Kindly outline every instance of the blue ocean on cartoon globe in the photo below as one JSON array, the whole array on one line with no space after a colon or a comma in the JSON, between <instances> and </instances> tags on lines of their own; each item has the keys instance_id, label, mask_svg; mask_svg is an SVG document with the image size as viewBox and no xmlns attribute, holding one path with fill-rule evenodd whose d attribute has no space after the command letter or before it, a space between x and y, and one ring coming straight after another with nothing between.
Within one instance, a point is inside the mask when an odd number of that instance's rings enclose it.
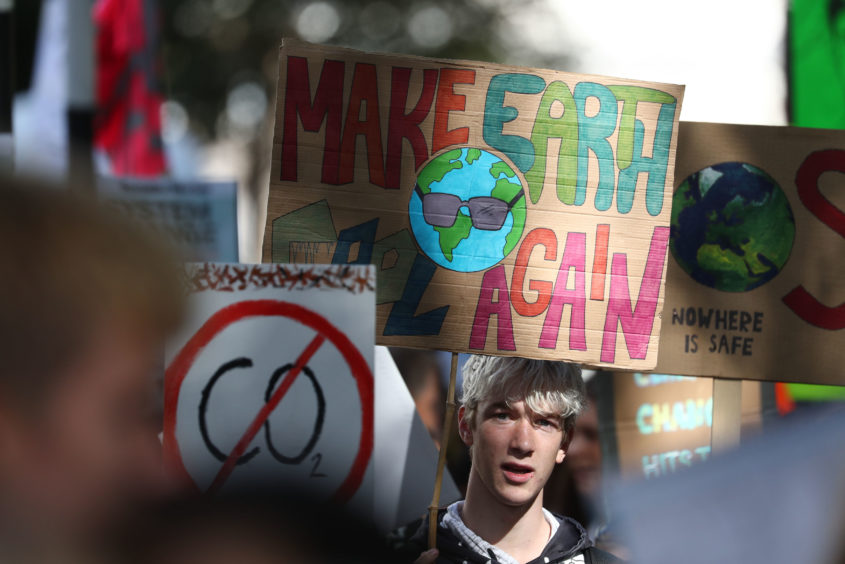
<instances>
[{"instance_id":1,"label":"blue ocean on cartoon globe","mask_svg":"<svg viewBox=\"0 0 845 564\"><path fill-rule=\"evenodd\" d=\"M495 154L476 148L460 148L441 153L429 161L417 175L417 184L409 202L409 218L413 234L422 252L441 267L460 272L474 272L487 269L502 261L517 245L524 230L526 215L526 205L522 183L512 167ZM461 200L447 217L449 222L454 216L454 225L432 225L424 216L422 198L431 193L451 194ZM505 218L500 228L478 228L473 223L484 226L482 215L492 207L497 207L502 215L507 209ZM487 200L476 200L476 218L472 217L470 198L487 198ZM505 203L491 202L496 206L489 206L490 197ZM484 208L479 202L487 202Z\"/></svg>"}]
</instances>

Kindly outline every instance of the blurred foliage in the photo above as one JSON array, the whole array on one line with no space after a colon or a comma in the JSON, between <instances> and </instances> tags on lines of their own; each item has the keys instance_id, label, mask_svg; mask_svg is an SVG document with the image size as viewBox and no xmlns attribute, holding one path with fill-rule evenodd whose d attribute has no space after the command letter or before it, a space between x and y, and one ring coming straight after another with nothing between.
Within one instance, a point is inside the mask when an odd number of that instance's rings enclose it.
<instances>
[{"instance_id":1,"label":"blurred foliage","mask_svg":"<svg viewBox=\"0 0 845 564\"><path fill-rule=\"evenodd\" d=\"M263 86L268 101L275 99L278 47L282 37L298 37L316 42L351 47L368 51L401 53L428 56L561 67L564 58L542 53L521 41L520 32L508 25L510 16L533 8L544 9L548 5L542 0L448 0L438 4L408 0L346 0L342 2L271 0L161 0L163 20L164 90L166 96L182 105L187 111L193 133L207 139L221 134L221 117L226 115L227 96L239 85L252 82Z\"/></svg>"}]
</instances>

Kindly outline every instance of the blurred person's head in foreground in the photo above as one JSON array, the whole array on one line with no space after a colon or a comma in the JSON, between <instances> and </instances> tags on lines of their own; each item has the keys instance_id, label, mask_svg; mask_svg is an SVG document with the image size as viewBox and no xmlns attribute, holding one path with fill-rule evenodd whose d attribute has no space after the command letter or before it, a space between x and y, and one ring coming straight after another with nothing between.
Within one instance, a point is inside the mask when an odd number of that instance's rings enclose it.
<instances>
[{"instance_id":1,"label":"blurred person's head in foreground","mask_svg":"<svg viewBox=\"0 0 845 564\"><path fill-rule=\"evenodd\" d=\"M439 512L437 532L437 555L426 551L422 561L455 562L487 560L507 562L520 561L564 562L592 550L586 532L574 519L553 514L543 508L543 490L555 466L565 459L576 417L584 404L584 387L579 366L568 363L475 355L464 364L462 404L458 416L460 437L470 450L472 461L466 498ZM428 523L424 522L408 542L424 549ZM595 553L591 552L586 561L591 562Z\"/></svg>"},{"instance_id":2,"label":"blurred person's head in foreground","mask_svg":"<svg viewBox=\"0 0 845 564\"><path fill-rule=\"evenodd\" d=\"M269 490L210 496L194 496L170 500L138 516L142 518L116 543L119 547L115 560L128 564L232 564L333 563L357 563L392 562L382 539L368 521L332 503L318 503L308 496Z\"/></svg>"},{"instance_id":3,"label":"blurred person's head in foreground","mask_svg":"<svg viewBox=\"0 0 845 564\"><path fill-rule=\"evenodd\" d=\"M0 525L0 553L17 545L26 547L84 541L117 518L135 500L143 500L164 486L154 416L154 372L159 364L164 336L178 325L184 303L172 254L165 245L116 214L62 190L50 189L6 178L0 191L0 256L5 263L4 276L0 277Z\"/></svg>"}]
</instances>

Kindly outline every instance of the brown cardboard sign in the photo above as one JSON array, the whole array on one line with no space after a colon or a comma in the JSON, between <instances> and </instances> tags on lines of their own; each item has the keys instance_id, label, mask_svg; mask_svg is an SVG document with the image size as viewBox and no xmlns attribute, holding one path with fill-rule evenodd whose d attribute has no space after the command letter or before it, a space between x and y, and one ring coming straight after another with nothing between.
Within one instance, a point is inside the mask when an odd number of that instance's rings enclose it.
<instances>
[{"instance_id":1,"label":"brown cardboard sign","mask_svg":"<svg viewBox=\"0 0 845 564\"><path fill-rule=\"evenodd\" d=\"M795 128L682 123L678 158L670 244L671 253L658 370L665 373L797 382L843 384L841 369L845 320L845 212L845 194L842 190L845 168L845 132Z\"/></svg>"},{"instance_id":2,"label":"brown cardboard sign","mask_svg":"<svg viewBox=\"0 0 845 564\"><path fill-rule=\"evenodd\" d=\"M374 263L378 269L376 340L379 344L577 361L600 365L647 369L656 363L669 233L671 190L682 87L493 64L372 54L287 41L281 47L276 119L264 251L265 262Z\"/></svg>"}]
</instances>

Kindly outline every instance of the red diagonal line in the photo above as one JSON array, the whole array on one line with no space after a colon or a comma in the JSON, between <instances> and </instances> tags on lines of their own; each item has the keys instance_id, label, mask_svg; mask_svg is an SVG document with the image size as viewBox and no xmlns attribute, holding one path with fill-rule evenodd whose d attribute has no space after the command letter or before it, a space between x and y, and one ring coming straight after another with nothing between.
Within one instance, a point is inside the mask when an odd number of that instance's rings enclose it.
<instances>
[{"instance_id":1,"label":"red diagonal line","mask_svg":"<svg viewBox=\"0 0 845 564\"><path fill-rule=\"evenodd\" d=\"M243 454L269 416L281 401L301 371L325 341L325 337L318 333L299 357L294 366L286 375L283 381L270 398L263 406L229 455L209 488L207 493L213 493L220 489L232 472L238 460Z\"/></svg>"}]
</instances>

